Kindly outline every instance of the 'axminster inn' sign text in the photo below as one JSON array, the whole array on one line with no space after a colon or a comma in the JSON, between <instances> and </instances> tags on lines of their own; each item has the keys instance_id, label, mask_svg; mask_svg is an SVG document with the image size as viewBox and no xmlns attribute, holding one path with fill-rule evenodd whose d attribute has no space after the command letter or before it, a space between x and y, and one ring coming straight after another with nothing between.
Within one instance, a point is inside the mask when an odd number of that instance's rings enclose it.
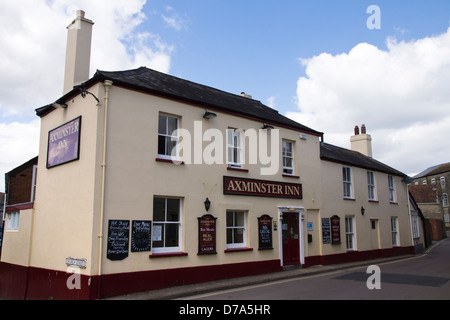
<instances>
[{"instance_id":1,"label":"'axminster inn' sign text","mask_svg":"<svg viewBox=\"0 0 450 320\"><path fill-rule=\"evenodd\" d=\"M224 194L233 195L259 196L268 197L287 198L302 199L302 185L300 184L271 181L233 177L223 176Z\"/></svg>"}]
</instances>

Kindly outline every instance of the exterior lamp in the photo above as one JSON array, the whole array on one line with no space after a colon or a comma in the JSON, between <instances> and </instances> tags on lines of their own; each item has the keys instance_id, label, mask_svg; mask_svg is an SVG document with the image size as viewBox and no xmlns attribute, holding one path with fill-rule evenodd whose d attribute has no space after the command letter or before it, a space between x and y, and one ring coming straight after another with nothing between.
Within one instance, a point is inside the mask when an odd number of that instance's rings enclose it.
<instances>
[{"instance_id":1,"label":"exterior lamp","mask_svg":"<svg viewBox=\"0 0 450 320\"><path fill-rule=\"evenodd\" d=\"M218 116L215 113L209 112L207 109L205 113L203 116L203 118L208 119L216 118Z\"/></svg>"},{"instance_id":2,"label":"exterior lamp","mask_svg":"<svg viewBox=\"0 0 450 320\"><path fill-rule=\"evenodd\" d=\"M270 125L264 123L263 126L263 128L261 129L266 130L266 129L269 130L274 129L274 127Z\"/></svg>"},{"instance_id":3,"label":"exterior lamp","mask_svg":"<svg viewBox=\"0 0 450 320\"><path fill-rule=\"evenodd\" d=\"M205 208L207 212L209 211L211 203L209 199L207 197L206 200L204 202Z\"/></svg>"},{"instance_id":4,"label":"exterior lamp","mask_svg":"<svg viewBox=\"0 0 450 320\"><path fill-rule=\"evenodd\" d=\"M364 215L365 211L365 209L362 205L361 210L361 214Z\"/></svg>"}]
</instances>

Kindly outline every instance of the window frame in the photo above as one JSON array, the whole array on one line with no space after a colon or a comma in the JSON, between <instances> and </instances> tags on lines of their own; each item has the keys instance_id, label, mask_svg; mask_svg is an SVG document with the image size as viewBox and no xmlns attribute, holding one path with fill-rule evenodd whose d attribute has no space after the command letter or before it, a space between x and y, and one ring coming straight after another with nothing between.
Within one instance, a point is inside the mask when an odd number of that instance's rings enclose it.
<instances>
[{"instance_id":1,"label":"window frame","mask_svg":"<svg viewBox=\"0 0 450 320\"><path fill-rule=\"evenodd\" d=\"M247 227L246 229L247 221L247 212L242 210L227 210L226 213L226 249L246 248L247 246ZM233 231L237 229L242 229L242 242L235 242L234 236L234 232L232 232L232 238L233 238L231 243L228 243L228 231L231 230ZM243 225L236 225L236 213L243 214ZM229 227L229 221L228 217L229 213L233 215L233 225Z\"/></svg>"},{"instance_id":2,"label":"window frame","mask_svg":"<svg viewBox=\"0 0 450 320\"><path fill-rule=\"evenodd\" d=\"M356 239L355 234L355 220L354 216L346 216L345 219L345 226L346 246L346 250L349 251L354 251L356 250L356 246L355 239Z\"/></svg>"},{"instance_id":3,"label":"window frame","mask_svg":"<svg viewBox=\"0 0 450 320\"><path fill-rule=\"evenodd\" d=\"M159 253L167 253L182 252L182 215L183 199L181 198L175 197L153 196L153 205L152 228L152 253L156 254ZM177 229L178 239L178 246L170 247L166 246L167 225L178 225L178 231ZM174 199L179 200L178 217L178 221L169 221L167 217L167 205L168 199ZM164 199L164 221L155 219L155 199ZM163 239L158 241L163 241L163 247L155 247L154 241L156 241L154 238L156 234L155 231L155 225L162 225L161 235Z\"/></svg>"},{"instance_id":4,"label":"window frame","mask_svg":"<svg viewBox=\"0 0 450 320\"><path fill-rule=\"evenodd\" d=\"M227 163L228 167L242 169L243 167L243 137L242 130L233 128L227 128ZM230 160L230 156L232 157Z\"/></svg>"},{"instance_id":5,"label":"window frame","mask_svg":"<svg viewBox=\"0 0 450 320\"><path fill-rule=\"evenodd\" d=\"M367 171L367 176L368 194L368 200L371 201L377 201L377 193L376 182L375 173L372 171Z\"/></svg>"},{"instance_id":6,"label":"window frame","mask_svg":"<svg viewBox=\"0 0 450 320\"><path fill-rule=\"evenodd\" d=\"M283 173L281 174L288 175L295 175L295 146L293 141L283 139L282 142L282 165ZM287 151L287 147L284 146L290 145L290 154L291 152L290 156ZM288 161L289 159L291 162L291 166L286 165Z\"/></svg>"},{"instance_id":7,"label":"window frame","mask_svg":"<svg viewBox=\"0 0 450 320\"><path fill-rule=\"evenodd\" d=\"M178 155L178 149L179 135L172 135L176 131L178 134L178 129L180 129L180 117L163 113L159 113L158 118L158 137L157 150L158 158L163 159L167 159L169 160L176 159ZM170 133L168 132L169 128L169 118L176 120L176 129ZM161 117L165 117L165 132L163 133L160 132L160 121ZM164 153L160 153L160 137L164 137ZM169 153L168 146L168 140L172 143L175 142L174 146ZM174 152L174 148L175 150L175 155Z\"/></svg>"},{"instance_id":8,"label":"window frame","mask_svg":"<svg viewBox=\"0 0 450 320\"><path fill-rule=\"evenodd\" d=\"M390 175L388 175L388 183L389 197L389 201L392 203L396 203L397 201L395 183L394 176Z\"/></svg>"},{"instance_id":9,"label":"window frame","mask_svg":"<svg viewBox=\"0 0 450 320\"><path fill-rule=\"evenodd\" d=\"M391 224L392 242L392 246L395 247L399 246L399 238L398 221L398 217L391 217Z\"/></svg>"},{"instance_id":10,"label":"window frame","mask_svg":"<svg viewBox=\"0 0 450 320\"><path fill-rule=\"evenodd\" d=\"M442 206L445 207L449 207L448 193L447 195L447 193L443 193L442 196Z\"/></svg>"},{"instance_id":11,"label":"window frame","mask_svg":"<svg viewBox=\"0 0 450 320\"><path fill-rule=\"evenodd\" d=\"M7 212L6 215L5 227L5 231L19 231L20 221L20 212L18 211L13 211L11 212Z\"/></svg>"},{"instance_id":12,"label":"window frame","mask_svg":"<svg viewBox=\"0 0 450 320\"><path fill-rule=\"evenodd\" d=\"M343 198L346 199L354 199L353 181L352 168L347 166L343 166L342 169L343 190ZM349 191L349 194L346 194L346 191ZM346 178L350 178L347 181Z\"/></svg>"}]
</instances>

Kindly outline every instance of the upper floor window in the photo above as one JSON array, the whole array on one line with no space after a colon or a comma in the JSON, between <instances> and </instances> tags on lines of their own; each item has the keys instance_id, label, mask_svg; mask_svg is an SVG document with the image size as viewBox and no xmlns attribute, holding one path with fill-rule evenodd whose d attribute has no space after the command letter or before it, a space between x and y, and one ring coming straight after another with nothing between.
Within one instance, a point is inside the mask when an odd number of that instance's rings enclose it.
<instances>
[{"instance_id":1,"label":"upper floor window","mask_svg":"<svg viewBox=\"0 0 450 320\"><path fill-rule=\"evenodd\" d=\"M178 137L175 132L179 127L179 118L172 116L161 114L159 115L158 132L158 157L169 159L176 155L176 150L173 149L177 147Z\"/></svg>"},{"instance_id":2,"label":"upper floor window","mask_svg":"<svg viewBox=\"0 0 450 320\"><path fill-rule=\"evenodd\" d=\"M352 175L352 171L350 167L343 167L343 192L344 198L353 198L353 194Z\"/></svg>"},{"instance_id":3,"label":"upper floor window","mask_svg":"<svg viewBox=\"0 0 450 320\"><path fill-rule=\"evenodd\" d=\"M434 178L431 179L431 184L436 184L436 179Z\"/></svg>"},{"instance_id":4,"label":"upper floor window","mask_svg":"<svg viewBox=\"0 0 450 320\"><path fill-rule=\"evenodd\" d=\"M446 181L444 176L440 177L440 183L442 188L445 188L446 184Z\"/></svg>"},{"instance_id":5,"label":"upper floor window","mask_svg":"<svg viewBox=\"0 0 450 320\"><path fill-rule=\"evenodd\" d=\"M227 159L229 167L242 168L243 163L242 138L242 134L241 130L235 129L227 129Z\"/></svg>"},{"instance_id":6,"label":"upper floor window","mask_svg":"<svg viewBox=\"0 0 450 320\"><path fill-rule=\"evenodd\" d=\"M376 192L375 177L374 172L368 171L367 174L368 192L368 199L371 200L376 200Z\"/></svg>"},{"instance_id":7,"label":"upper floor window","mask_svg":"<svg viewBox=\"0 0 450 320\"><path fill-rule=\"evenodd\" d=\"M395 188L394 177L389 175L388 178L389 197L389 201L392 202L396 202L396 195Z\"/></svg>"},{"instance_id":8,"label":"upper floor window","mask_svg":"<svg viewBox=\"0 0 450 320\"><path fill-rule=\"evenodd\" d=\"M283 163L283 174L292 175L294 174L294 147L293 142L289 141L283 140L283 147L282 151Z\"/></svg>"}]
</instances>

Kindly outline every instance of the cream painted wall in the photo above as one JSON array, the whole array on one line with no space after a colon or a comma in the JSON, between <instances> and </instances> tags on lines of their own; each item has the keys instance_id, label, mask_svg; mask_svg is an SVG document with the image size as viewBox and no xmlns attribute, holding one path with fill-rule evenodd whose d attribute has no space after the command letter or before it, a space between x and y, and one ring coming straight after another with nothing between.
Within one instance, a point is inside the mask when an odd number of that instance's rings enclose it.
<instances>
[{"instance_id":1,"label":"cream painted wall","mask_svg":"<svg viewBox=\"0 0 450 320\"><path fill-rule=\"evenodd\" d=\"M354 217L355 227L356 250L361 251L377 249L387 249L392 247L391 217L398 217L399 239L399 246L411 246L411 241L406 186L401 177L394 176L397 203L389 203L388 174L375 172L377 196L377 201L368 201L367 170L352 166L353 188L354 200L343 199L342 164L325 161L322 161L322 177L323 199L321 214L323 218L335 215L340 216L341 245L322 244L322 251L324 255L346 252L345 217ZM376 230L371 229L371 220L376 221ZM361 215L361 207L365 207L365 214Z\"/></svg>"}]
</instances>

